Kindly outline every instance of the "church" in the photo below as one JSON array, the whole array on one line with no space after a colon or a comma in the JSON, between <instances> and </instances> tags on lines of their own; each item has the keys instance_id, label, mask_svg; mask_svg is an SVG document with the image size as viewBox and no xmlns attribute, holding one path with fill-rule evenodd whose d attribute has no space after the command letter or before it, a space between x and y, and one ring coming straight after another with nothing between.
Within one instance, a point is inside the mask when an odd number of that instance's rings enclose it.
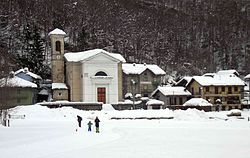
<instances>
[{"instance_id":1,"label":"church","mask_svg":"<svg viewBox=\"0 0 250 158\"><path fill-rule=\"evenodd\" d=\"M50 38L51 42L51 54L52 76L52 95L53 101L60 100L68 100L74 102L101 102L109 104L115 104L123 100L122 89L122 63L126 62L124 58L119 54L114 53L110 53L104 50L100 49L96 49L80 52L73 52L65 53L64 46L64 40L66 33L59 29L55 29L49 33Z\"/></svg>"}]
</instances>

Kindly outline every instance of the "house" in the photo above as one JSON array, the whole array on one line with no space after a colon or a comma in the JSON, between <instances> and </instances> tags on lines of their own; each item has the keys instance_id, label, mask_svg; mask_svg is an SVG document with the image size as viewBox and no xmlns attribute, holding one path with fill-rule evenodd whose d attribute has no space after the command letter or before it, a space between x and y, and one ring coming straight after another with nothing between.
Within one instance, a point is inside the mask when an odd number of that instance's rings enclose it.
<instances>
[{"instance_id":1,"label":"house","mask_svg":"<svg viewBox=\"0 0 250 158\"><path fill-rule=\"evenodd\" d=\"M233 74L228 75L230 74L223 75L213 74L215 75L196 76L195 75L187 85L187 89L191 92L193 98L202 98L207 100L214 105L217 104L221 104L222 108L222 110L228 110L234 108L241 108L241 101L243 90L243 86L244 88L245 84L240 78Z\"/></svg>"},{"instance_id":2,"label":"house","mask_svg":"<svg viewBox=\"0 0 250 158\"><path fill-rule=\"evenodd\" d=\"M160 86L150 95L155 99L163 101L164 103L165 108L173 106L179 106L183 104L185 102L191 98L191 93L183 87L178 87L164 86Z\"/></svg>"},{"instance_id":3,"label":"house","mask_svg":"<svg viewBox=\"0 0 250 158\"><path fill-rule=\"evenodd\" d=\"M27 68L20 69L15 72L15 76L19 77L25 80L38 84L42 79L40 76L29 71L30 70L26 67Z\"/></svg>"},{"instance_id":4,"label":"house","mask_svg":"<svg viewBox=\"0 0 250 158\"><path fill-rule=\"evenodd\" d=\"M156 65L146 64L147 63L142 64L128 63L124 63L122 64L123 78L123 95L124 97L127 93L136 94L141 94L142 97L148 97L158 86L162 84L163 80L163 78L166 74L161 68Z\"/></svg>"},{"instance_id":5,"label":"house","mask_svg":"<svg viewBox=\"0 0 250 158\"><path fill-rule=\"evenodd\" d=\"M18 77L14 75L14 72L12 72L9 77L4 78L0 79L0 99L3 105L11 107L17 105L30 105L35 103L36 101L37 85L31 82Z\"/></svg>"},{"instance_id":6,"label":"house","mask_svg":"<svg viewBox=\"0 0 250 158\"><path fill-rule=\"evenodd\" d=\"M244 79L246 83L245 87L244 88L244 104L248 104L249 106L250 102L250 74L249 74L245 76Z\"/></svg>"},{"instance_id":7,"label":"house","mask_svg":"<svg viewBox=\"0 0 250 158\"><path fill-rule=\"evenodd\" d=\"M101 49L97 49L80 52L72 52L64 53L64 38L67 34L65 32L59 29L55 29L49 33L51 41L52 59L51 57L52 69L52 78L53 100L67 100L75 102L99 102L116 104L123 99L122 94L122 63L126 62L124 58L119 54L114 53L110 53L106 51Z\"/></svg>"}]
</instances>

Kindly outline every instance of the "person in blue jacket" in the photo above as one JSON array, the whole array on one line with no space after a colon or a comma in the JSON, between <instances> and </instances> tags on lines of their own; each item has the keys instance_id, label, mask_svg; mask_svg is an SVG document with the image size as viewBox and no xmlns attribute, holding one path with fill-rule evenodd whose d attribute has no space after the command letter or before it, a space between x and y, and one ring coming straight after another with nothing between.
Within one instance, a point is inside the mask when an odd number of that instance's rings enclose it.
<instances>
[{"instance_id":1,"label":"person in blue jacket","mask_svg":"<svg viewBox=\"0 0 250 158\"><path fill-rule=\"evenodd\" d=\"M91 121L89 121L87 125L88 125L88 131L91 131L91 126L93 125Z\"/></svg>"}]
</instances>

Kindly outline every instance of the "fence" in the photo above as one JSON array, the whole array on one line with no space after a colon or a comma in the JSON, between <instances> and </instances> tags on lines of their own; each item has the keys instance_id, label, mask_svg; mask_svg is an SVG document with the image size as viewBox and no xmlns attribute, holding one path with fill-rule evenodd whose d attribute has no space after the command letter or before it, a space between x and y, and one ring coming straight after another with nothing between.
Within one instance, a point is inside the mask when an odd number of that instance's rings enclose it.
<instances>
[{"instance_id":1,"label":"fence","mask_svg":"<svg viewBox=\"0 0 250 158\"><path fill-rule=\"evenodd\" d=\"M101 102L45 102L43 103L39 103L39 105L46 106L50 108L54 108L67 107L71 107L82 110L102 110L102 107L103 103Z\"/></svg>"}]
</instances>

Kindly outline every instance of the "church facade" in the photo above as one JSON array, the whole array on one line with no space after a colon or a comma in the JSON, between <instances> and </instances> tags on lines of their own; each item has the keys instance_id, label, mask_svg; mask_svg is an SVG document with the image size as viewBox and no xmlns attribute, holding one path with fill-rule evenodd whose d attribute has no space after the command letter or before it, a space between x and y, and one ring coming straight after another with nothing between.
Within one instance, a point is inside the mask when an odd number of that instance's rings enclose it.
<instances>
[{"instance_id":1,"label":"church facade","mask_svg":"<svg viewBox=\"0 0 250 158\"><path fill-rule=\"evenodd\" d=\"M49 33L51 41L51 53L52 75L52 92L53 100L68 100L74 102L100 102L112 104L116 104L123 99L122 94L122 63L126 62L124 58L119 54L114 53L110 53L106 51L101 49L97 49L80 52L73 52L65 53L64 48L64 38L66 35L66 33L59 29L55 29Z\"/></svg>"}]
</instances>

